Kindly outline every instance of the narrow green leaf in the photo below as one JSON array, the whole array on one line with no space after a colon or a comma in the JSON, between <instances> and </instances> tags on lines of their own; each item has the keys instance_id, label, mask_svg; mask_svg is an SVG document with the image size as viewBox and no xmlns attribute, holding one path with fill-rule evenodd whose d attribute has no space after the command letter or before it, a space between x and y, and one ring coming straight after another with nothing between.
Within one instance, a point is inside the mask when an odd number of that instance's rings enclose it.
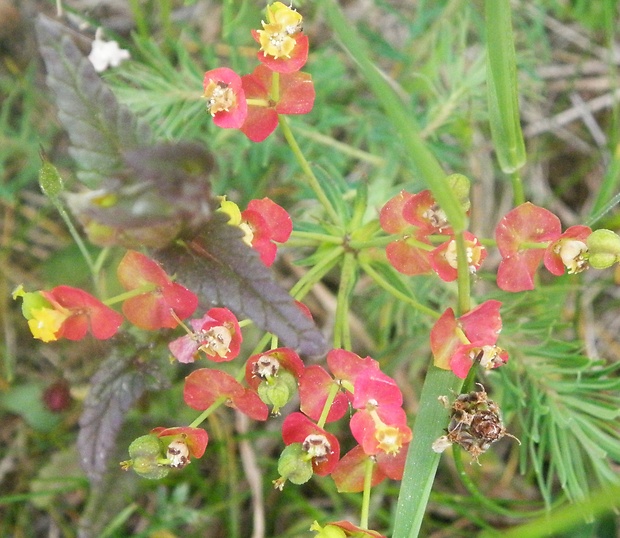
<instances>
[{"instance_id":1,"label":"narrow green leaf","mask_svg":"<svg viewBox=\"0 0 620 538\"><path fill-rule=\"evenodd\" d=\"M400 538L417 538L441 455L432 451L432 443L443 434L448 421L448 413L438 400L438 397L448 395L450 391L459 392L463 382L450 371L442 370L430 365L420 397L420 406L413 430L413 439L410 444L397 507L393 536Z\"/></svg>"},{"instance_id":2,"label":"narrow green leaf","mask_svg":"<svg viewBox=\"0 0 620 538\"><path fill-rule=\"evenodd\" d=\"M456 196L452 191L446 179L446 174L437 160L421 136L413 112L405 105L372 62L372 56L366 43L359 37L335 0L323 0L328 21L337 37L354 60L369 86L384 109L396 132L401 138L410 161L430 190L438 203L444 211L455 232L461 232L467 228L467 218Z\"/></svg>"},{"instance_id":3,"label":"narrow green leaf","mask_svg":"<svg viewBox=\"0 0 620 538\"><path fill-rule=\"evenodd\" d=\"M487 89L490 126L495 149L501 169L506 173L514 172L523 166L526 160L525 146L520 124L515 52L511 20L510 0L485 0L485 17L487 40L486 44L487 56Z\"/></svg>"}]
</instances>

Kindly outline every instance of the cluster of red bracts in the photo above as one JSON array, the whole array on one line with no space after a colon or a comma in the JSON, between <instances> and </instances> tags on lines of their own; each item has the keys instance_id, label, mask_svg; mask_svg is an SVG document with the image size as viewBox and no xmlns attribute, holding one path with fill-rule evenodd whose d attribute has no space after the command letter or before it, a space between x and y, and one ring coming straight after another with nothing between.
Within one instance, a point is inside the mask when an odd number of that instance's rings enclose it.
<instances>
[{"instance_id":1,"label":"cluster of red bracts","mask_svg":"<svg viewBox=\"0 0 620 538\"><path fill-rule=\"evenodd\" d=\"M308 59L309 42L302 29L302 17L298 12L280 2L276 2L267 7L267 22L262 23L263 29L251 32L260 47L257 57L260 63L251 74L241 76L225 66L205 72L203 84L207 108L217 126L224 128L240 129L251 141L260 142L269 136L277 127L280 115L296 115L309 113L313 108L315 92L311 76L300 71Z\"/></svg>"}]
</instances>

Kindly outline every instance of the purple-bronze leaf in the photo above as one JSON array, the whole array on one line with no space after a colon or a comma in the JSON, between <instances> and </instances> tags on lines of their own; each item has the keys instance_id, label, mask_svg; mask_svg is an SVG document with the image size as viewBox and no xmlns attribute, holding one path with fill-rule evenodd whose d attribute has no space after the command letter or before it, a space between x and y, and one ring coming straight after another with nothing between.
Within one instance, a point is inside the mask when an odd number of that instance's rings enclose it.
<instances>
[{"instance_id":1,"label":"purple-bronze leaf","mask_svg":"<svg viewBox=\"0 0 620 538\"><path fill-rule=\"evenodd\" d=\"M163 248L181 235L195 235L205 221L210 218L213 204L208 177L215 163L209 152L199 144L187 142L148 144L151 138L150 130L119 102L74 42L81 37L60 24L41 15L36 22L39 46L47 68L47 83L55 94L59 117L71 140L70 152L78 167L78 178L92 190L65 194L69 208L83 225L90 241L100 246L122 245L132 249L141 246Z\"/></svg>"},{"instance_id":2,"label":"purple-bronze leaf","mask_svg":"<svg viewBox=\"0 0 620 538\"><path fill-rule=\"evenodd\" d=\"M177 279L199 296L202 308L207 309L216 304L230 308L238 317L249 317L259 327L278 336L284 346L293 348L301 354L315 356L324 354L326 345L323 336L311 319L304 314L291 297L275 280L271 272L261 261L257 253L243 242L241 229L227 224L227 217L222 214L216 214L202 229L201 234L186 242L183 246L175 246L154 253L153 257L161 262L168 274L176 274Z\"/></svg>"},{"instance_id":3,"label":"purple-bronze leaf","mask_svg":"<svg viewBox=\"0 0 620 538\"><path fill-rule=\"evenodd\" d=\"M89 479L94 482L99 482L105 475L110 455L115 451L117 436L127 412L146 389L160 388L164 383L155 363L136 360L136 356L129 357L114 355L102 364L91 380L89 393L84 404L84 409L79 420L80 430L78 436L77 445L81 464Z\"/></svg>"},{"instance_id":4,"label":"purple-bronze leaf","mask_svg":"<svg viewBox=\"0 0 620 538\"><path fill-rule=\"evenodd\" d=\"M70 31L61 24L42 15L35 21L40 50L47 69L47 84L55 94L59 118L69 135L71 142L70 152L79 166L78 178L89 188L101 188L122 166L122 152L149 142L151 135L147 125L139 122L127 108L119 104L110 89L104 84L92 65L69 36Z\"/></svg>"}]
</instances>

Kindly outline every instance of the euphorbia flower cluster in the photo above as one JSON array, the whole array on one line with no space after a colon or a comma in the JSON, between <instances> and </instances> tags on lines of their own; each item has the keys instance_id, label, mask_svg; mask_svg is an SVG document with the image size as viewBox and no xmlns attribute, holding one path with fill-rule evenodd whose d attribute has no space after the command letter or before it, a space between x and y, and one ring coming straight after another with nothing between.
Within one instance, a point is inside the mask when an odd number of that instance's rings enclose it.
<instances>
[{"instance_id":1,"label":"euphorbia flower cluster","mask_svg":"<svg viewBox=\"0 0 620 538\"><path fill-rule=\"evenodd\" d=\"M268 137L277 127L280 114L306 114L312 110L315 94L313 83L310 75L299 71L308 59L308 38L302 32L302 17L298 12L281 2L275 2L266 8L267 22L262 23L263 28L252 32L254 39L261 45L257 57L261 64L249 75L240 76L229 68L218 68L205 72L203 86L208 109L218 127L239 129L252 141L259 142Z\"/></svg>"},{"instance_id":2,"label":"euphorbia flower cluster","mask_svg":"<svg viewBox=\"0 0 620 538\"><path fill-rule=\"evenodd\" d=\"M320 474L331 473L340 491L359 491L363 490L366 465L374 464L372 484L376 485L387 477L398 479L402 478L406 448L411 439L411 431L407 424L406 415L402 407L402 395L394 380L381 371L377 362L369 357L363 359L354 353L339 348L328 352L327 363L329 371L318 365L307 366L299 380L300 412L286 418L287 428L283 435L287 448L281 457L279 469L282 476L276 483L276 487L282 487L286 478L298 484L309 480L313 472ZM336 440L323 429L323 424L340 419L346 412L350 403L356 411L350 420L350 430L359 444L338 462L339 446Z\"/></svg>"},{"instance_id":3,"label":"euphorbia flower cluster","mask_svg":"<svg viewBox=\"0 0 620 538\"><path fill-rule=\"evenodd\" d=\"M383 207L380 214L380 225L386 232L400 237L386 246L387 257L392 266L402 273L411 276L429 273L433 271L443 280L449 282L457 279L457 249L452 230L443 211L438 205L429 189L415 194L402 191L387 202ZM467 261L470 272L475 273L486 257L486 249L472 233L465 232L464 236ZM466 210L469 208L467 193L469 189L469 182L463 175L448 176L448 182ZM438 240L440 246L434 246Z\"/></svg>"}]
</instances>

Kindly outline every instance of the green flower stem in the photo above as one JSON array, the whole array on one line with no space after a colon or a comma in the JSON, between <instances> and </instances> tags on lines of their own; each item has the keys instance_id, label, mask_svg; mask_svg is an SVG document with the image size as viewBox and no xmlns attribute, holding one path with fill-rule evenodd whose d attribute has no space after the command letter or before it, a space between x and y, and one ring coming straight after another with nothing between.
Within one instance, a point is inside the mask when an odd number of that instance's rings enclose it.
<instances>
[{"instance_id":1,"label":"green flower stem","mask_svg":"<svg viewBox=\"0 0 620 538\"><path fill-rule=\"evenodd\" d=\"M340 388L339 384L333 383L329 390L327 398L325 402L324 407L317 423L318 428L324 428L331 406Z\"/></svg>"},{"instance_id":2,"label":"green flower stem","mask_svg":"<svg viewBox=\"0 0 620 538\"><path fill-rule=\"evenodd\" d=\"M469 270L469 266L467 259L465 240L463 232L459 232L455 236L457 251L457 274L458 296L458 315L461 316L470 310L471 306L471 300L470 296L471 286L471 278Z\"/></svg>"},{"instance_id":3,"label":"green flower stem","mask_svg":"<svg viewBox=\"0 0 620 538\"><path fill-rule=\"evenodd\" d=\"M278 103L280 99L280 73L276 72L273 72L272 75L271 87L270 92L270 96L274 103Z\"/></svg>"},{"instance_id":4,"label":"green flower stem","mask_svg":"<svg viewBox=\"0 0 620 538\"><path fill-rule=\"evenodd\" d=\"M313 130L302 127L296 127L296 132L304 137L334 149L343 155L347 155L363 162L367 162L375 166L380 167L385 165L386 161L385 159L355 147L336 140L332 137Z\"/></svg>"},{"instance_id":5,"label":"green flower stem","mask_svg":"<svg viewBox=\"0 0 620 538\"><path fill-rule=\"evenodd\" d=\"M397 289L386 280L376 271L372 268L371 264L363 260L360 260L360 266L362 270L372 278L375 283L399 300L411 306L418 311L433 318L438 319L440 314L434 310L420 303L413 298Z\"/></svg>"},{"instance_id":6,"label":"green flower stem","mask_svg":"<svg viewBox=\"0 0 620 538\"><path fill-rule=\"evenodd\" d=\"M227 398L222 396L216 399L214 403L201 413L188 427L192 428L196 428L203 422L227 400Z\"/></svg>"},{"instance_id":7,"label":"green flower stem","mask_svg":"<svg viewBox=\"0 0 620 538\"><path fill-rule=\"evenodd\" d=\"M270 106L270 101L266 99L247 99L246 101L248 105L253 106L265 107L265 108Z\"/></svg>"},{"instance_id":8,"label":"green flower stem","mask_svg":"<svg viewBox=\"0 0 620 538\"><path fill-rule=\"evenodd\" d=\"M513 192L513 202L515 207L520 205L525 202L525 197L522 179L518 169L510 174L511 181Z\"/></svg>"},{"instance_id":9,"label":"green flower stem","mask_svg":"<svg viewBox=\"0 0 620 538\"><path fill-rule=\"evenodd\" d=\"M334 348L338 348L351 349L351 339L349 322L348 318L351 293L355 284L357 269L357 265L355 256L352 252L348 252L344 255L344 259L341 271L340 283L338 291L334 325Z\"/></svg>"},{"instance_id":10,"label":"green flower stem","mask_svg":"<svg viewBox=\"0 0 620 538\"><path fill-rule=\"evenodd\" d=\"M327 197L304 155L303 154L288 124L287 119L283 116L279 114L279 124L286 140L294 154L308 181L309 185L328 214L333 223L337 224L341 222L341 219Z\"/></svg>"},{"instance_id":11,"label":"green flower stem","mask_svg":"<svg viewBox=\"0 0 620 538\"><path fill-rule=\"evenodd\" d=\"M373 458L367 457L365 463L364 484L360 520L360 527L363 529L368 529L370 505L370 499L373 468L375 464Z\"/></svg>"},{"instance_id":12,"label":"green flower stem","mask_svg":"<svg viewBox=\"0 0 620 538\"><path fill-rule=\"evenodd\" d=\"M158 287L156 284L148 283L113 297L102 302L108 306L119 303L131 298L156 290Z\"/></svg>"},{"instance_id":13,"label":"green flower stem","mask_svg":"<svg viewBox=\"0 0 620 538\"><path fill-rule=\"evenodd\" d=\"M415 121L415 114L402 101L371 60L373 56L363 40L358 36L353 25L346 18L336 0L321 0L327 20L336 36L356 63L357 67L364 76L373 93L384 109L396 132L400 135L405 151L422 179L431 191L435 199L445 213L455 233L467 229L467 218L457 198L445 180L446 174L420 135L420 130Z\"/></svg>"},{"instance_id":14,"label":"green flower stem","mask_svg":"<svg viewBox=\"0 0 620 538\"><path fill-rule=\"evenodd\" d=\"M349 247L355 250L360 250L373 247L384 247L388 244L397 240L402 239L402 237L391 235L393 236L379 237L369 240L357 241L359 240L353 240L348 243ZM405 235L407 244L426 251L432 251L435 247L426 243L413 239L413 237L409 235Z\"/></svg>"},{"instance_id":15,"label":"green flower stem","mask_svg":"<svg viewBox=\"0 0 620 538\"><path fill-rule=\"evenodd\" d=\"M88 266L95 284L98 288L98 273L94 262L82 238L73 223L68 213L60 201L60 199L56 197L49 197L67 227L73 239L77 245L84 259Z\"/></svg>"},{"instance_id":16,"label":"green flower stem","mask_svg":"<svg viewBox=\"0 0 620 538\"><path fill-rule=\"evenodd\" d=\"M371 239L365 240L357 240L353 239L348 242L349 247L354 250L361 250L376 247L383 248L389 244L400 238L391 234L390 236L386 236L376 237Z\"/></svg>"},{"instance_id":17,"label":"green flower stem","mask_svg":"<svg viewBox=\"0 0 620 538\"><path fill-rule=\"evenodd\" d=\"M432 450L432 443L443 434L448 421L448 414L437 398L454 393L459 393L463 382L450 371L443 370L431 365L427 373L420 398L420 405L413 429L413 439L409 447L396 513L393 538L416 538L421 526L439 462L440 456Z\"/></svg>"},{"instance_id":18,"label":"green flower stem","mask_svg":"<svg viewBox=\"0 0 620 538\"><path fill-rule=\"evenodd\" d=\"M301 277L295 285L291 288L290 293L296 300L301 300L311 289L316 283L320 281L335 264L345 251L343 247L339 246L332 249L316 264Z\"/></svg>"}]
</instances>

